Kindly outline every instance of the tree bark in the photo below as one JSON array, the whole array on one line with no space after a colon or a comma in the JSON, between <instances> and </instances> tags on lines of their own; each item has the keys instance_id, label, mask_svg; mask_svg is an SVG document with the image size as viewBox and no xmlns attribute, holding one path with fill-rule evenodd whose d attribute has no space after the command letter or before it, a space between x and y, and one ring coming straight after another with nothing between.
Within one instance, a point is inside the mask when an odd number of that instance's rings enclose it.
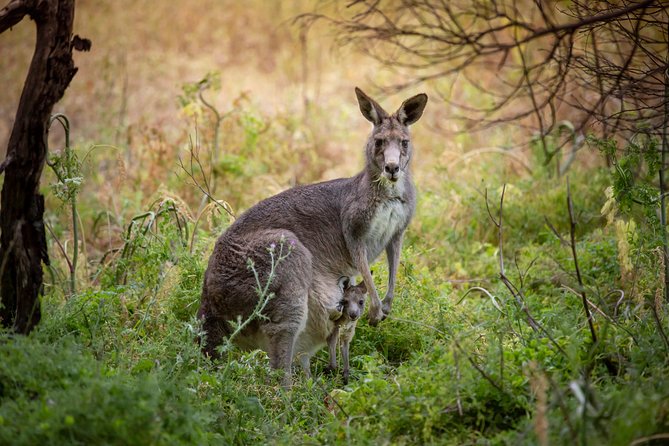
<instances>
[{"instance_id":1,"label":"tree bark","mask_svg":"<svg viewBox=\"0 0 669 446\"><path fill-rule=\"evenodd\" d=\"M17 332L25 334L31 331L40 319L40 297L43 281L42 263L49 264L43 218L44 208L44 197L39 192L39 184L46 158L49 119L54 106L61 98L77 70L72 59L73 40L72 33L75 4L74 0L11 0L0 12L0 34L19 22L27 15L36 23L36 43L35 50L20 100L8 147L0 205L0 324Z\"/></svg>"}]
</instances>

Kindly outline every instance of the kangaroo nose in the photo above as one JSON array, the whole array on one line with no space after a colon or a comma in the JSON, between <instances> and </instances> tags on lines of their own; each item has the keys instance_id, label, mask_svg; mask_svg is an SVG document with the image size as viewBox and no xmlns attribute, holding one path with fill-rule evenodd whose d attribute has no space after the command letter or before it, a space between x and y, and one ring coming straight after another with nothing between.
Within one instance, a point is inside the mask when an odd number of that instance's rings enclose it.
<instances>
[{"instance_id":1,"label":"kangaroo nose","mask_svg":"<svg viewBox=\"0 0 669 446\"><path fill-rule=\"evenodd\" d=\"M385 165L385 171L390 174L393 175L395 175L399 170L399 165L395 163L389 163Z\"/></svg>"}]
</instances>

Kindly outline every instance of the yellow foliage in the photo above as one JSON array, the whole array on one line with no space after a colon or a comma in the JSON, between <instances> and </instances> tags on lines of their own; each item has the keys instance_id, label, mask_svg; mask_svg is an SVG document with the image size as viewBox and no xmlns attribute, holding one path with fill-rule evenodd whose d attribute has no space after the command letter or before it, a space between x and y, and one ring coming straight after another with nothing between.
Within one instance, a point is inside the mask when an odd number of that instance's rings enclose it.
<instances>
[{"instance_id":1,"label":"yellow foliage","mask_svg":"<svg viewBox=\"0 0 669 446\"><path fill-rule=\"evenodd\" d=\"M607 225L612 224L615 218L618 208L617 203L615 199L612 186L606 187L605 193L607 200L603 206L600 211L601 215L606 217Z\"/></svg>"},{"instance_id":2,"label":"yellow foliage","mask_svg":"<svg viewBox=\"0 0 669 446\"><path fill-rule=\"evenodd\" d=\"M192 102L181 108L180 112L185 118L195 120L196 122L200 120L203 114L202 106L198 103Z\"/></svg>"},{"instance_id":3,"label":"yellow foliage","mask_svg":"<svg viewBox=\"0 0 669 446\"><path fill-rule=\"evenodd\" d=\"M624 278L629 277L633 270L633 266L630 254L630 240L633 241L637 238L636 223L632 220L627 221L621 220L616 220L615 225L618 253L618 259L622 277Z\"/></svg>"}]
</instances>

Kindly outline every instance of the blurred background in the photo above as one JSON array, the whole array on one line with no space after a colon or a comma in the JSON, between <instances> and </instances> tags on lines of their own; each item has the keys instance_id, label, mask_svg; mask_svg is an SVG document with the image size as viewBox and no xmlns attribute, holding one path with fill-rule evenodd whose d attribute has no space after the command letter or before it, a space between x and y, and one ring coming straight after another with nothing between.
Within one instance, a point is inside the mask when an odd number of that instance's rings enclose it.
<instances>
[{"instance_id":1,"label":"blurred background","mask_svg":"<svg viewBox=\"0 0 669 446\"><path fill-rule=\"evenodd\" d=\"M316 12L334 14L347 6L336 2L287 1L281 2L224 2L212 0L193 2L119 1L101 2L82 0L77 3L75 33L93 40L91 53L74 53L78 72L56 111L65 112L72 123L72 139L79 145L109 145L102 152L116 151L131 180L155 182L141 189L146 192L168 180L170 164L198 130L204 142L213 125L211 111L200 103L190 107L178 98L184 95L184 86L193 85L212 74L216 83L202 95L222 115L229 114L221 121L221 154L240 155L238 124L248 117L257 119L259 146L265 146L266 131L281 146L273 149L262 147L252 158L281 166L258 174L258 198L267 194L269 189L352 174L361 169L362 148L370 125L359 114L353 90L356 85L375 97L391 112L407 97L420 91L433 92L429 83L390 95L376 87L408 81L407 74L388 68L350 46L335 45L335 30L322 22L306 29L294 20L300 14ZM478 147L511 143L513 136L457 135L458 125L449 120L449 106L437 95L431 95L429 108L416 133L421 154L415 158L422 176L432 175L433 169L420 170L420 165L433 166L435 160ZM4 57L0 95L0 148L4 152L34 45L33 24L24 20L1 38L0 49ZM55 149L64 142L62 131L51 131L51 146ZM99 173L113 179L116 172L101 166ZM467 100L468 91L457 95ZM494 76L494 70L481 75ZM134 177L146 175L145 181Z\"/></svg>"},{"instance_id":2,"label":"blurred background","mask_svg":"<svg viewBox=\"0 0 669 446\"><path fill-rule=\"evenodd\" d=\"M49 163L42 176L50 265L45 267L43 318L35 336L13 343L0 341L0 352L12 360L0 362L0 444L346 444L624 444L669 431L667 309L663 294L666 244L665 187L659 180L662 130L667 127L665 78L668 8L660 2L433 1L429 0L366 1L77 0L74 33L93 41L91 52L73 52L78 71L55 111L69 117L70 147L57 120L49 131ZM263 353L229 352L227 363L205 363L195 342L203 272L215 240L238 214L262 199L293 186L357 174L364 165L363 147L372 125L361 116L353 89L357 85L392 113L408 97L424 91L430 98L423 116L412 128L414 177L419 194L418 209L406 235L392 316L375 329L362 320L351 349L354 379L349 387L320 374L326 354L314 360L315 382L298 375L293 394L278 394ZM34 24L26 19L0 36L0 160L4 155L34 45ZM499 51L463 67L463 34L439 34L451 8L473 32L484 32L474 50L485 54L485 45L509 45L521 51ZM644 9L579 31L568 24L641 4ZM385 292L387 271L383 258L372 267L380 295ZM522 39L548 24L567 25L541 39ZM564 62L578 69L574 75L561 75ZM621 84L620 66L632 67Z\"/></svg>"}]
</instances>

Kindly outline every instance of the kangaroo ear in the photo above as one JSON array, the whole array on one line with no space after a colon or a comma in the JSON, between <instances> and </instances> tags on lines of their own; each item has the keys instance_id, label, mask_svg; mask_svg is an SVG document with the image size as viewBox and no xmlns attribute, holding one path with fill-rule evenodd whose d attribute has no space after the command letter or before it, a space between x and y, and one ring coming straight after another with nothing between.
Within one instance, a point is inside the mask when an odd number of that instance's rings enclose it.
<instances>
[{"instance_id":1,"label":"kangaroo ear","mask_svg":"<svg viewBox=\"0 0 669 446\"><path fill-rule=\"evenodd\" d=\"M364 117L375 125L379 125L383 119L389 117L388 113L375 101L365 94L363 91L356 87L355 90L361 112Z\"/></svg>"},{"instance_id":2,"label":"kangaroo ear","mask_svg":"<svg viewBox=\"0 0 669 446\"><path fill-rule=\"evenodd\" d=\"M413 124L420 118L427 103L428 98L426 94L421 93L404 101L398 110L396 114L399 120L402 124L407 126Z\"/></svg>"}]
</instances>

